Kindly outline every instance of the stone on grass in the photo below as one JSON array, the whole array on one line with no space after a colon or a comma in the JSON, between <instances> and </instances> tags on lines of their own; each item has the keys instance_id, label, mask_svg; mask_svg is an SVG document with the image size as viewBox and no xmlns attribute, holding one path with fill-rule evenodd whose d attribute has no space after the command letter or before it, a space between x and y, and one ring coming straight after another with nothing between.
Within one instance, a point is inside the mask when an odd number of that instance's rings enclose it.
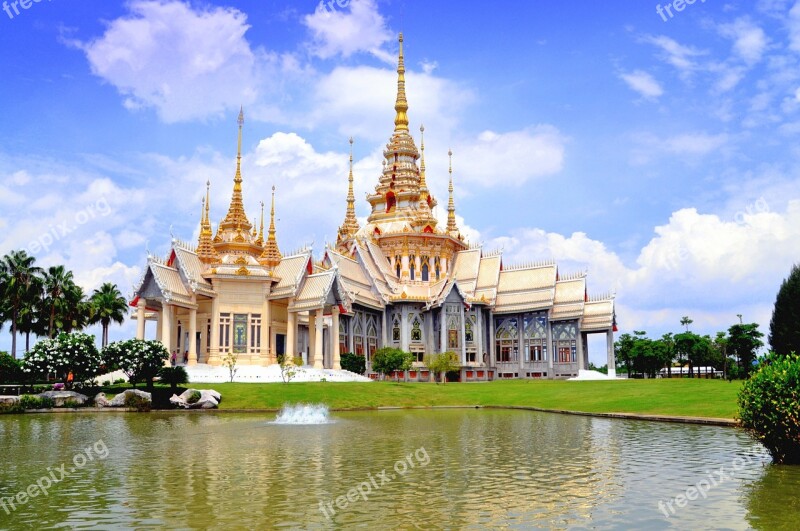
<instances>
[{"instance_id":1,"label":"stone on grass","mask_svg":"<svg viewBox=\"0 0 800 531\"><path fill-rule=\"evenodd\" d=\"M221 399L221 394L214 390L202 390L188 389L178 396L174 395L170 398L170 402L178 407L182 407L186 409L210 409L217 408ZM200 397L198 401L194 403L189 403L188 401L194 392L200 392Z\"/></svg>"},{"instance_id":2,"label":"stone on grass","mask_svg":"<svg viewBox=\"0 0 800 531\"><path fill-rule=\"evenodd\" d=\"M152 397L150 393L146 392L136 389L127 389L122 393L118 394L111 400L109 405L112 407L121 407L125 405L125 401L128 395L135 395L146 400L147 401L152 403Z\"/></svg>"},{"instance_id":3,"label":"stone on grass","mask_svg":"<svg viewBox=\"0 0 800 531\"><path fill-rule=\"evenodd\" d=\"M64 407L68 401L69 401L77 405L83 405L87 402L88 397L82 394L72 391L46 391L38 395L39 397L52 399L54 407Z\"/></svg>"},{"instance_id":4,"label":"stone on grass","mask_svg":"<svg viewBox=\"0 0 800 531\"><path fill-rule=\"evenodd\" d=\"M110 407L111 403L103 392L99 392L94 399L94 405L99 408L106 407Z\"/></svg>"}]
</instances>

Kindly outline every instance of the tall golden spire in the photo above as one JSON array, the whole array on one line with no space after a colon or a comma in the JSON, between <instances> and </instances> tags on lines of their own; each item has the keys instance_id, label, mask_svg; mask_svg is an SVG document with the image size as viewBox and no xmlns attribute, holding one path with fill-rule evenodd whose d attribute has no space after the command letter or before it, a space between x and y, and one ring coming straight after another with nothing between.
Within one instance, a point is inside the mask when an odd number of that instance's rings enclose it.
<instances>
[{"instance_id":1,"label":"tall golden spire","mask_svg":"<svg viewBox=\"0 0 800 531\"><path fill-rule=\"evenodd\" d=\"M420 146L421 157L420 166L420 201L428 202L429 193L426 181L426 170L424 154L425 147L424 144L424 133L425 129L423 124L420 128L421 137L420 138L421 143Z\"/></svg>"},{"instance_id":2,"label":"tall golden spire","mask_svg":"<svg viewBox=\"0 0 800 531\"><path fill-rule=\"evenodd\" d=\"M264 242L264 203L262 200L260 203L261 209L260 228L258 236L256 242L259 246L263 246Z\"/></svg>"},{"instance_id":3,"label":"tall golden spire","mask_svg":"<svg viewBox=\"0 0 800 531\"><path fill-rule=\"evenodd\" d=\"M205 263L211 263L219 258L212 242L212 231L209 214L210 192L210 181L207 181L207 191L206 196L202 201L202 208L199 239L196 252L201 261Z\"/></svg>"},{"instance_id":4,"label":"tall golden spire","mask_svg":"<svg viewBox=\"0 0 800 531\"><path fill-rule=\"evenodd\" d=\"M346 215L343 223L339 231L339 240L345 240L354 236L358 231L360 227L355 212L355 200L353 182L354 182L353 171L353 145L354 141L352 137L349 139L350 147L349 167L347 204Z\"/></svg>"},{"instance_id":5,"label":"tall golden spire","mask_svg":"<svg viewBox=\"0 0 800 531\"><path fill-rule=\"evenodd\" d=\"M275 217L275 187L273 184L272 191L272 201L270 219L270 225L268 231L268 237L264 246L264 250L259 259L260 263L271 267L275 267L280 263L282 256L279 249L276 238Z\"/></svg>"},{"instance_id":6,"label":"tall golden spire","mask_svg":"<svg viewBox=\"0 0 800 531\"><path fill-rule=\"evenodd\" d=\"M231 203L227 214L224 219L220 224L218 231L232 229L239 231L249 232L252 226L248 220L243 206L242 189L241 161L242 139L242 131L244 120L243 107L238 115L238 134L237 155L236 172L234 178L234 185Z\"/></svg>"},{"instance_id":7,"label":"tall golden spire","mask_svg":"<svg viewBox=\"0 0 800 531\"><path fill-rule=\"evenodd\" d=\"M395 107L396 112L395 125L395 132L403 131L408 132L408 127L409 123L407 114L408 108L408 104L405 91L405 72L403 46L403 34L399 33L399 56L397 72L398 76L398 89Z\"/></svg>"},{"instance_id":8,"label":"tall golden spire","mask_svg":"<svg viewBox=\"0 0 800 531\"><path fill-rule=\"evenodd\" d=\"M448 212L448 216L447 231L452 234L458 232L458 229L456 223L454 199L453 194L454 190L452 172L452 150L448 150L449 162L449 185L448 189L449 193Z\"/></svg>"}]
</instances>

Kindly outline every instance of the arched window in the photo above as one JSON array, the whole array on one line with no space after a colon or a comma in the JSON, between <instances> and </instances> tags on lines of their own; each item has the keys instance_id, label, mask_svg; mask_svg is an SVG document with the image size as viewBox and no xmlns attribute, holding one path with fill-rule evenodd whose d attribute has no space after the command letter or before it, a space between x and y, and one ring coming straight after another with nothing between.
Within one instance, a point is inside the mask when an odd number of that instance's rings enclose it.
<instances>
[{"instance_id":1,"label":"arched window","mask_svg":"<svg viewBox=\"0 0 800 531\"><path fill-rule=\"evenodd\" d=\"M386 197L386 213L390 212L395 208L396 204L396 198L394 193L393 192L389 192Z\"/></svg>"},{"instance_id":2,"label":"arched window","mask_svg":"<svg viewBox=\"0 0 800 531\"><path fill-rule=\"evenodd\" d=\"M421 275L422 277L422 281L426 282L429 281L429 268L427 263L422 266Z\"/></svg>"},{"instance_id":3,"label":"arched window","mask_svg":"<svg viewBox=\"0 0 800 531\"><path fill-rule=\"evenodd\" d=\"M400 279L401 275L401 259L398 255L398 257L396 257L396 273L398 280Z\"/></svg>"},{"instance_id":4,"label":"arched window","mask_svg":"<svg viewBox=\"0 0 800 531\"><path fill-rule=\"evenodd\" d=\"M415 255L411 255L410 254L409 259L410 280L415 280L416 268L416 259Z\"/></svg>"},{"instance_id":5,"label":"arched window","mask_svg":"<svg viewBox=\"0 0 800 531\"><path fill-rule=\"evenodd\" d=\"M437 257L434 259L434 263L435 277L437 281L440 280L440 259L441 258Z\"/></svg>"},{"instance_id":6,"label":"arched window","mask_svg":"<svg viewBox=\"0 0 800 531\"><path fill-rule=\"evenodd\" d=\"M425 282L429 281L429 256L421 256L421 280Z\"/></svg>"}]
</instances>

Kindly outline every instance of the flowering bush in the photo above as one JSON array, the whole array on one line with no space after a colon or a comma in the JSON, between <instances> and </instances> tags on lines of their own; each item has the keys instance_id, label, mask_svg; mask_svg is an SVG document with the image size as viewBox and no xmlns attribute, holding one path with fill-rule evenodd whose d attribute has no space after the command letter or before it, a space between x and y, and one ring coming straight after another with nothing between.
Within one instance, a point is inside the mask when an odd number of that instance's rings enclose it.
<instances>
[{"instance_id":1,"label":"flowering bush","mask_svg":"<svg viewBox=\"0 0 800 531\"><path fill-rule=\"evenodd\" d=\"M148 386L152 385L152 380L164 365L169 356L168 352L160 341L132 339L109 344L103 351L103 358L110 370L122 370L134 386L137 381L146 381Z\"/></svg>"},{"instance_id":2,"label":"flowering bush","mask_svg":"<svg viewBox=\"0 0 800 531\"><path fill-rule=\"evenodd\" d=\"M85 382L95 377L100 373L103 361L95 345L95 336L83 333L61 333L56 338L39 341L26 355L23 365L23 372L33 377L44 378L53 374L59 381L67 381L71 372L75 383Z\"/></svg>"}]
</instances>

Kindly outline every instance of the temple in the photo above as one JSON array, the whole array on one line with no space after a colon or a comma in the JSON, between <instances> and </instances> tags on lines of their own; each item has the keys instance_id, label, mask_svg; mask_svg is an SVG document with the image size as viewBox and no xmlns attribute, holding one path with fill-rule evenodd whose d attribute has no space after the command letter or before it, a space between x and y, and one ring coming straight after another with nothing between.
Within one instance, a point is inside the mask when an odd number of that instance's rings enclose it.
<instances>
[{"instance_id":1,"label":"temple","mask_svg":"<svg viewBox=\"0 0 800 531\"><path fill-rule=\"evenodd\" d=\"M378 348L391 345L412 353L415 360L410 379L428 379L422 358L428 353L455 351L461 359L461 381L503 378L564 378L588 367L588 334L605 334L609 373L614 374L613 334L615 327L614 295L588 296L585 273L561 275L556 264L548 261L517 265L504 264L501 252L487 252L468 243L458 227L454 200L452 151L450 161L446 227L439 224L433 210L438 202L427 185L424 146L424 127L420 127L419 150L409 128L402 33L397 76L394 129L384 151L383 168L373 193L366 196L372 211L362 227L356 216L353 183L352 138L345 216L334 243L316 257L308 247L283 255L279 248L275 223L275 190L273 186L268 232L264 235L264 203L258 229L245 212L241 163L243 112L239 113L237 158L230 207L213 232L210 215L210 182L201 209L199 238L196 245L174 239L167 257L148 256L145 272L132 300L139 338L145 338L147 322L155 322L155 335L170 351L186 357L188 364L219 365L229 353L237 356L239 364L275 364L279 355L303 358L303 363L318 368L340 369L340 354L347 351L365 357L371 374L371 357Z\"/></svg>"}]
</instances>

